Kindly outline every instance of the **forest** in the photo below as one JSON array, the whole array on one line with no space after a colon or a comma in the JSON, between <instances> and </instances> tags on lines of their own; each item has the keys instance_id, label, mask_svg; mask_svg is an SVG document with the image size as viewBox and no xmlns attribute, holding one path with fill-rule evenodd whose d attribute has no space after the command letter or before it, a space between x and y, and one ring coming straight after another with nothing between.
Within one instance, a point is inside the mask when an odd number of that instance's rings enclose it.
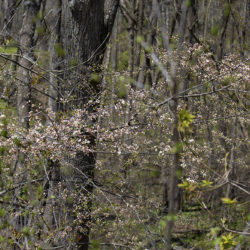
<instances>
[{"instance_id":1,"label":"forest","mask_svg":"<svg viewBox=\"0 0 250 250\"><path fill-rule=\"evenodd\" d=\"M249 32L250 0L0 0L0 249L13 250L44 250L48 249L77 250L157 250L250 249L250 196L249 117L250 99Z\"/></svg>"}]
</instances>

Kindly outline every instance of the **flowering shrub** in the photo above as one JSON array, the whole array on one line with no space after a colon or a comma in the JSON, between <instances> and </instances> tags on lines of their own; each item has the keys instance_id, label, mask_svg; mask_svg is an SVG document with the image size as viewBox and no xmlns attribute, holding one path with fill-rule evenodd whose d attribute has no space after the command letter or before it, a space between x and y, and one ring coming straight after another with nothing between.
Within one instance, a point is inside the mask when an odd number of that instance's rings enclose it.
<instances>
[{"instance_id":1,"label":"flowering shrub","mask_svg":"<svg viewBox=\"0 0 250 250\"><path fill-rule=\"evenodd\" d=\"M248 119L247 102L249 78L249 65L237 55L227 55L221 62L217 62L206 48L197 44L185 47L185 53L179 54L174 51L171 57L179 67L176 73L176 80L180 86L177 96L171 96L169 89L170 82L161 78L149 88L140 88L127 77L128 72L115 73L114 79L106 77L107 87L103 94L90 101L85 108L56 113L33 106L30 115L30 127L28 131L19 126L15 110L1 101L0 126L1 130L0 143L0 193L1 241L3 246L23 245L27 240L34 249L40 246L45 247L52 241L62 245L71 240L76 231L87 230L81 227L81 223L92 217L92 223L88 222L92 230L92 238L116 239L122 244L137 248L156 243L160 250L164 243L166 224L170 217L164 217L166 207L164 195L174 154L179 151L182 171L178 175L180 183L179 187L183 189L182 205L184 210L193 205L197 205L205 210L196 216L203 217L205 213L215 224L223 229L223 225L217 223L218 219L207 211L211 208L216 209L222 198L232 195L232 201L236 196L238 201L223 211L219 211L218 217L228 217L228 228L238 223L237 217L231 217L229 213L235 213L240 210L242 222L237 229L244 230L247 210L243 207L246 201L248 177L247 153L248 143L247 127ZM74 161L80 151L85 155L95 155L96 166L94 179L75 165ZM179 98L178 113L178 132L181 139L177 146L173 144L172 137L174 122L174 115L171 110L172 100ZM223 247L235 246L235 239L231 233L222 236L219 244ZM53 209L56 226L50 228L46 223L48 209ZM170 56L164 50L159 57L159 61L166 67ZM192 230L192 226L206 232L209 228L205 225L191 225L187 230ZM85 180L86 186L81 185L70 177L77 173L80 181ZM54 191L48 190L48 183L55 174ZM25 217L28 221L22 230L16 226ZM175 217L177 229L182 226L183 218ZM96 103L96 112L87 111ZM94 193L89 192L87 186L95 187ZM92 201L92 210L87 209L90 198ZM74 220L69 224L69 216L74 216ZM119 91L121 87L125 91L123 96ZM56 175L60 175L60 181L56 181ZM119 85L114 81L119 78ZM188 81L185 87L183 81ZM21 163L22 167L16 166Z\"/></svg>"}]
</instances>

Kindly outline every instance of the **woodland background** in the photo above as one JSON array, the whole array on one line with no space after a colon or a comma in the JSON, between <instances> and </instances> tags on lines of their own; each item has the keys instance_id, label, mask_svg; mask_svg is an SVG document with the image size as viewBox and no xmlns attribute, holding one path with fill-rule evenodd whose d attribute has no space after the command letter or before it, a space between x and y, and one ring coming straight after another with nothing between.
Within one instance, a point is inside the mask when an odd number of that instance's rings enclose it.
<instances>
[{"instance_id":1,"label":"woodland background","mask_svg":"<svg viewBox=\"0 0 250 250\"><path fill-rule=\"evenodd\" d=\"M250 221L249 120L249 20L250 0L41 0L0 0L0 249L218 249L249 249Z\"/></svg>"}]
</instances>

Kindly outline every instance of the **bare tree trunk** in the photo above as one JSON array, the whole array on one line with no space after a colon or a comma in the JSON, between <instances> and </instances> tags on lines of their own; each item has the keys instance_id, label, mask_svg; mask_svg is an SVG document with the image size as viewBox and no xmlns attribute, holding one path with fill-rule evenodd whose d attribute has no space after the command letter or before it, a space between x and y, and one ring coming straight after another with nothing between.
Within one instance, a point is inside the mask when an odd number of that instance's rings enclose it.
<instances>
[{"instance_id":1,"label":"bare tree trunk","mask_svg":"<svg viewBox=\"0 0 250 250\"><path fill-rule=\"evenodd\" d=\"M50 66L49 67L50 73L49 77L50 81L52 84L49 85L49 94L52 98L48 98L48 105L50 109L54 112L58 112L58 93L54 86L58 87L59 86L55 71L60 69L59 65L60 63L60 59L57 52L56 51L56 46L61 43L60 42L61 34L60 35L61 21L61 12L62 4L61 0L57 0L53 1L47 1L46 3L45 10L46 22L49 29L50 36L49 45Z\"/></svg>"},{"instance_id":2,"label":"bare tree trunk","mask_svg":"<svg viewBox=\"0 0 250 250\"><path fill-rule=\"evenodd\" d=\"M228 25L231 14L231 8L231 4L227 3L225 3L225 6L223 7L227 9L223 9L223 23L221 32L220 36L218 40L217 51L217 59L220 60L223 58L224 54L224 44L226 37L226 32ZM228 7L229 5L230 7Z\"/></svg>"},{"instance_id":3,"label":"bare tree trunk","mask_svg":"<svg viewBox=\"0 0 250 250\"><path fill-rule=\"evenodd\" d=\"M129 66L128 66L131 79L133 77L134 67L135 49L135 42L134 38L135 34L135 30L134 26L136 25L132 19L130 19L129 28L129 45L130 43L129 50ZM135 0L133 0L132 3L132 9L134 13L135 11Z\"/></svg>"},{"instance_id":4,"label":"bare tree trunk","mask_svg":"<svg viewBox=\"0 0 250 250\"><path fill-rule=\"evenodd\" d=\"M143 25L144 15L143 16L144 10L143 12L144 6L144 2L143 0L139 0L138 7L138 33L136 33L140 36L142 36ZM135 60L135 66L138 67L139 67L140 63L141 51L141 46L138 42L137 44Z\"/></svg>"},{"instance_id":5,"label":"bare tree trunk","mask_svg":"<svg viewBox=\"0 0 250 250\"><path fill-rule=\"evenodd\" d=\"M180 88L180 84L177 80L174 74L173 79L174 86L173 84L172 94L173 98L172 111L174 120L173 135L172 139L174 147L174 157L172 165L170 169L169 187L168 198L168 206L169 204L168 212L168 216L169 216L167 225L166 242L166 246L167 250L172 250L171 243L172 233L174 225L174 217L176 213L181 207L181 196L180 189L178 186L179 180L179 176L182 172L181 164L180 159L180 141L178 127L178 99L176 97ZM181 21L180 19L179 35L178 48L181 53L186 29L186 27L188 6L186 1L183 1L182 4Z\"/></svg>"},{"instance_id":6,"label":"bare tree trunk","mask_svg":"<svg viewBox=\"0 0 250 250\"><path fill-rule=\"evenodd\" d=\"M12 19L15 12L15 7L17 0L4 0L3 3L3 7L5 15L4 14L3 29L3 33L4 35L8 35L10 28L11 30L12 23Z\"/></svg>"},{"instance_id":7,"label":"bare tree trunk","mask_svg":"<svg viewBox=\"0 0 250 250\"><path fill-rule=\"evenodd\" d=\"M114 25L113 31L112 33L113 37L112 46L113 49L109 48L111 49L111 53L112 59L111 58L112 64L112 72L116 72L118 68L118 61L119 51L118 34L120 34L120 28L121 18L121 14L119 10L118 10L116 19ZM112 122L116 121L115 120L115 111L114 107L115 91L115 85L117 77L118 76L114 75L114 79L115 80L111 81L111 95L110 108L110 112L112 115Z\"/></svg>"},{"instance_id":8,"label":"bare tree trunk","mask_svg":"<svg viewBox=\"0 0 250 250\"><path fill-rule=\"evenodd\" d=\"M56 47L60 43L60 39L61 11L62 5L61 0L57 0L53 1L46 1L45 10L44 17L45 15L49 36L48 48L49 52L49 78L50 82L49 89L48 105L49 109L53 112L58 112L58 94L57 90L59 85L58 82L57 75L54 71L59 69L59 61L60 59L56 51ZM44 226L44 232L47 232L48 235L54 231L60 229L60 199L58 183L60 182L60 163L57 161L52 161L51 159L47 159L48 175L46 181L48 187L46 191L46 202L44 210L44 221L46 222ZM55 236L51 247L55 247L59 245L59 241L58 243ZM49 228L52 232L48 232L47 224ZM47 123L49 124L52 122L48 119ZM57 199L53 198L57 196Z\"/></svg>"},{"instance_id":9,"label":"bare tree trunk","mask_svg":"<svg viewBox=\"0 0 250 250\"><path fill-rule=\"evenodd\" d=\"M246 21L248 20L247 16L249 16L250 10L250 4L248 0L245 0L244 4L243 13L243 25L239 25L243 27L241 27L241 45L240 47L241 53L244 57L246 50L244 49L248 41L249 37L248 35L247 37L247 29L249 26L249 22Z\"/></svg>"},{"instance_id":10,"label":"bare tree trunk","mask_svg":"<svg viewBox=\"0 0 250 250\"><path fill-rule=\"evenodd\" d=\"M96 68L102 61L102 57L105 50L105 46L108 41L112 28L119 2L118 0L113 0L109 11L105 15L105 0L71 1L68 3L63 0L62 12L61 41L61 45L65 51L65 55L64 65L66 68L70 66L70 60L76 60L77 65L73 71L65 73L65 79L72 79L73 83L77 86L76 90L76 94L82 98L82 104L86 104L92 97L99 93L100 89L100 83L89 81L93 71L87 68L93 64ZM94 169L96 157L94 153L77 152L76 157L72 160L73 164L73 176L69 176L74 183L69 182L66 187L74 192L84 194L85 197L83 202L88 205L84 209L82 219L77 219L76 215L72 215L72 204L68 204L69 216L76 221L77 233L75 239L77 249L86 250L89 246L89 236L90 228L89 224L91 219L91 196L93 188L92 184L94 175ZM91 146L95 147L95 135L85 134L89 137ZM90 112L94 112L95 107L90 107ZM83 85L84 81L88 85ZM66 175L64 178L68 178ZM82 175L78 173L83 173Z\"/></svg>"},{"instance_id":11,"label":"bare tree trunk","mask_svg":"<svg viewBox=\"0 0 250 250\"><path fill-rule=\"evenodd\" d=\"M166 231L167 229L166 236L166 249L170 250L172 249L171 245L172 229L173 231L174 221L174 216L176 212L177 212L179 208L180 196L180 191L178 187L178 177L177 175L180 170L180 153L178 149L178 144L180 143L179 139L178 122L178 114L177 110L178 106L178 98L175 98L174 99L172 109L172 111L174 115L174 119L173 138L172 137L173 144L176 149L175 150L173 162L170 169L170 173L168 195L168 217L169 215ZM173 90L172 95L176 97L176 96L178 92L178 83L174 82Z\"/></svg>"},{"instance_id":12,"label":"bare tree trunk","mask_svg":"<svg viewBox=\"0 0 250 250\"><path fill-rule=\"evenodd\" d=\"M148 81L148 85L151 86L153 85L153 81L151 71L152 70L151 66L151 62L147 51L144 51L144 55L145 54L143 59L141 69L138 76L138 82L144 85L145 85L146 81L147 79ZM153 45L156 35L157 18L156 14L153 10L153 4L151 3L152 4L148 4L148 13L150 13L149 21L151 26L151 30L147 36L147 42L148 46L149 46Z\"/></svg>"},{"instance_id":13,"label":"bare tree trunk","mask_svg":"<svg viewBox=\"0 0 250 250\"><path fill-rule=\"evenodd\" d=\"M19 62L21 66L17 69L18 89L17 107L20 123L20 125L28 129L29 127L29 115L31 104L31 74L28 69L31 69L33 65L28 59L32 59L33 55L33 52L35 27L36 26L34 21L38 12L40 7L40 3L38 4L35 2L25 1L25 9L23 17L23 22L22 27L20 33L20 38L21 54L22 56Z\"/></svg>"},{"instance_id":14,"label":"bare tree trunk","mask_svg":"<svg viewBox=\"0 0 250 250\"><path fill-rule=\"evenodd\" d=\"M27 132L29 128L29 113L31 109L31 74L30 70L33 66L30 60L33 56L34 36L36 24L35 19L40 7L40 1L36 2L24 1L24 10L22 27L19 34L20 38L20 48L21 56L19 62L19 66L17 70L16 76L17 82L17 107L19 122L20 126L24 128ZM18 158L18 162L16 166L15 172L16 178L15 182L25 182L27 178L25 159L25 155L23 153L19 153ZM29 216L22 216L20 215L17 219L16 227L19 232L23 227L27 226L30 221ZM22 194L22 190L16 190L16 196L18 200L21 194ZM26 242L27 248L28 249L27 237L24 237L23 241Z\"/></svg>"},{"instance_id":15,"label":"bare tree trunk","mask_svg":"<svg viewBox=\"0 0 250 250\"><path fill-rule=\"evenodd\" d=\"M70 1L71 5L69 9L67 4L64 2L62 13L63 17L62 33L64 33L63 42L62 46L66 51L67 56L66 61L66 68L70 59L75 59L79 65L77 69L74 73L77 75L85 75L85 81L90 78L91 72L88 71L87 66L93 63L99 63L100 61L99 55L104 53L102 44L105 39L104 12L104 0L95 0L82 2L78 1ZM69 183L66 188L72 190L71 192L83 192L85 196L85 201L87 205L82 212L85 217L78 221L76 227L78 228L75 240L78 249L84 250L88 249L89 243L89 234L90 230L89 223L91 218L90 215L92 186L91 182L93 178L93 172L95 164L95 154L86 154L82 152L78 152L73 162L73 177L74 183ZM81 92L85 103L95 94L99 87L97 85L92 88L95 92L89 93L83 89ZM73 205L75 204L68 204L69 221L78 215L72 215ZM81 62L85 62L89 60L89 63L81 65ZM84 173L84 176L79 176L80 172ZM75 183L82 183L80 185ZM68 178L66 175L64 178Z\"/></svg>"}]
</instances>

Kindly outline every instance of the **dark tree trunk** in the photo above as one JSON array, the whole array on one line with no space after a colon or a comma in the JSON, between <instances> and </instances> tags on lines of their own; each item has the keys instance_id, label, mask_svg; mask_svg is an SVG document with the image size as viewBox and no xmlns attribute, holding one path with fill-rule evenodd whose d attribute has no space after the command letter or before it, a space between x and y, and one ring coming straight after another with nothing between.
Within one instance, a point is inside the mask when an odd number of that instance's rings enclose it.
<instances>
[{"instance_id":1,"label":"dark tree trunk","mask_svg":"<svg viewBox=\"0 0 250 250\"><path fill-rule=\"evenodd\" d=\"M60 87L61 93L65 93L68 89L78 100L67 104L67 106L60 104L58 108L66 110L76 108L81 108L92 98L97 95L100 90L100 82L91 81L91 75L94 71L98 73L100 70L98 67L102 61L105 50L105 46L109 38L119 1L112 1L111 7L106 14L105 0L93 0L81 1L77 0L73 1L62 0L61 7L60 33L60 38L52 32L50 42L55 44L55 36L58 40L59 45L63 51L61 56L64 63L60 65L60 69L65 69L61 77L64 81ZM91 196L93 189L93 183L95 160L96 158L94 153L86 153L78 151L74 159L71 159L72 165L72 172L71 176L66 176L61 173L60 178L65 178L66 188L84 196L84 203L88 204L79 211L72 213L76 204L68 203L67 206L68 219L70 224L75 220L77 230L75 238L75 244L78 249L86 250L89 246L89 239L91 212ZM95 144L95 135L86 134L84 130L83 133L89 138L92 148ZM51 99L50 106L54 110L55 104ZM90 106L89 111L94 112L95 106ZM55 61L61 61L52 59L52 70ZM78 219L78 212L81 213L81 219ZM53 49L55 47L50 44L49 47ZM71 61L74 61L74 66L72 67ZM51 94L55 97L53 93L53 88ZM92 66L95 70L91 70ZM59 55L54 54L55 57Z\"/></svg>"}]
</instances>

